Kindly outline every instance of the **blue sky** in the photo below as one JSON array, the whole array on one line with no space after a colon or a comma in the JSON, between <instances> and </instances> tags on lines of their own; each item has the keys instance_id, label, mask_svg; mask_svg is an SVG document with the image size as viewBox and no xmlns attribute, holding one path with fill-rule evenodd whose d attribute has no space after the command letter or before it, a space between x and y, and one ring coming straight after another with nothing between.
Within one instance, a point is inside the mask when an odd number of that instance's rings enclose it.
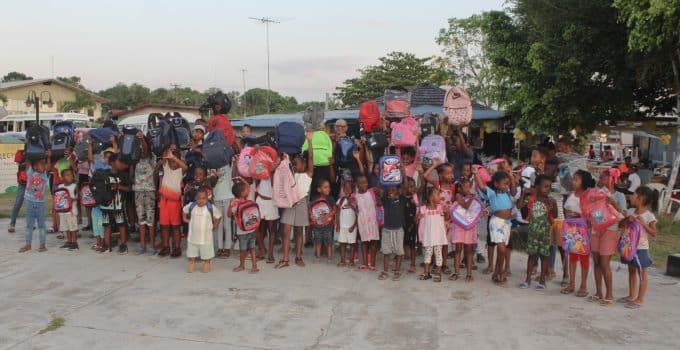
<instances>
[{"instance_id":1,"label":"blue sky","mask_svg":"<svg viewBox=\"0 0 680 350\"><path fill-rule=\"evenodd\" d=\"M280 19L281 23L270 26L272 89L297 98L301 101L322 100L325 92L331 92L346 79L356 75L356 69L376 62L377 58L391 51L408 51L424 57L439 53L434 37L449 17L464 17L483 11L502 8L504 0L448 1L279 1L221 1L205 0L183 1L156 1L10 0L3 2L0 25L3 35L0 74L15 70L37 77L51 77L53 56L55 76L79 75L90 89L97 90L111 86L118 82L131 83L138 82L153 88L179 84L202 90L215 86L225 90L242 90L241 69L246 68L246 87L266 87L265 26L247 18L267 16Z\"/></svg>"}]
</instances>

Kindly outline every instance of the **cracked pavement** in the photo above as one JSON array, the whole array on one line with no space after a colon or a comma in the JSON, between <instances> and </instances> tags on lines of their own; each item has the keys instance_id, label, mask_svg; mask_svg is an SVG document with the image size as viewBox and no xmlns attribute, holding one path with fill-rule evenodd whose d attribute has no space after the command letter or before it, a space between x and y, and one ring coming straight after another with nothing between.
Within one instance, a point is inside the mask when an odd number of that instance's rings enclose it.
<instances>
[{"instance_id":1,"label":"cracked pavement","mask_svg":"<svg viewBox=\"0 0 680 350\"><path fill-rule=\"evenodd\" d=\"M80 239L81 251L76 253L58 250L61 241L48 233L48 252L16 253L23 241L23 226L14 234L6 234L7 220L0 220L0 298L4 301L0 307L0 349L249 349L440 349L467 345L481 348L537 349L560 344L560 348L587 348L658 349L679 347L673 324L680 322L680 281L652 271L647 302L642 309L631 311L619 306L603 307L572 296L560 295L559 280L549 282L547 292L516 289L527 259L522 253L513 255L513 276L507 289L494 286L488 277L476 271L473 283L443 281L439 283L417 281L417 275L404 273L401 281L377 281L378 274L336 267L325 262L314 264L310 249L306 249L307 268L292 266L276 271L271 264L259 263L261 272L255 275L231 272L238 259L215 260L211 273L186 273L186 259L162 259L146 256L99 255L89 249L90 238ZM622 297L627 291L627 271L615 271L615 297ZM65 318L65 326L39 335L54 315ZM593 290L592 277L588 285ZM137 246L132 242L130 252Z\"/></svg>"}]
</instances>

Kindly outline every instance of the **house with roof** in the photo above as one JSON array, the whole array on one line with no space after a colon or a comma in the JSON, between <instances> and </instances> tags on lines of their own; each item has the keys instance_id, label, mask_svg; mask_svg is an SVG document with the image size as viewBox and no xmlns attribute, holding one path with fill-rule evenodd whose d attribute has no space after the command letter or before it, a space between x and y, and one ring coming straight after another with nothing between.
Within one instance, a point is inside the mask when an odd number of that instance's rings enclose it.
<instances>
[{"instance_id":1,"label":"house with roof","mask_svg":"<svg viewBox=\"0 0 680 350\"><path fill-rule=\"evenodd\" d=\"M195 106L176 104L164 103L146 102L129 109L121 110L111 110L109 117L114 120L122 120L128 117L138 115L148 115L152 113L160 113L164 114L169 111L178 112L183 115L200 115L199 110L199 106Z\"/></svg>"},{"instance_id":2,"label":"house with roof","mask_svg":"<svg viewBox=\"0 0 680 350\"><path fill-rule=\"evenodd\" d=\"M55 79L32 79L30 80L24 80L0 83L0 95L5 96L5 101L0 100L0 107L4 108L8 114L23 114L34 113L35 107L26 105L26 100L30 91L34 91L38 96L43 92L48 92L53 103L51 107L46 104L40 103L40 111L45 113L66 112L76 112L89 115L93 119L99 119L102 114L102 103L106 103L106 99L86 89ZM94 102L94 108L88 110L86 108L76 111L63 111L61 109L66 102L75 102L77 94L83 94L89 96ZM43 98L47 99L47 94L43 94Z\"/></svg>"}]
</instances>

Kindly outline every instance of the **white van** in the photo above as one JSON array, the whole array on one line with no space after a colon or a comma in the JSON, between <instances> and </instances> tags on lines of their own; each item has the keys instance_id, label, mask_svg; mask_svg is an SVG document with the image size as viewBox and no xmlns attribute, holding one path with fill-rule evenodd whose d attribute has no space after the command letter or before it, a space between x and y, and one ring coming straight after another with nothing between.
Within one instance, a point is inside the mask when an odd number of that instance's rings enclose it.
<instances>
[{"instance_id":1,"label":"white van","mask_svg":"<svg viewBox=\"0 0 680 350\"><path fill-rule=\"evenodd\" d=\"M40 113L40 124L44 125L51 130L53 126L56 122L69 120L74 122L76 128L86 128L90 127L90 117L84 114L78 113ZM19 132L24 133L27 128L27 124L31 124L35 122L35 114L16 114L14 115L8 115L0 119L0 133Z\"/></svg>"},{"instance_id":2,"label":"white van","mask_svg":"<svg viewBox=\"0 0 680 350\"><path fill-rule=\"evenodd\" d=\"M127 126L131 126L141 130L145 135L148 130L147 124L148 120L148 114L143 115L136 115L130 116L118 121L117 125L121 128ZM196 114L190 113L181 113L182 117L187 120L187 121L192 129L196 120L201 119L201 116Z\"/></svg>"}]
</instances>

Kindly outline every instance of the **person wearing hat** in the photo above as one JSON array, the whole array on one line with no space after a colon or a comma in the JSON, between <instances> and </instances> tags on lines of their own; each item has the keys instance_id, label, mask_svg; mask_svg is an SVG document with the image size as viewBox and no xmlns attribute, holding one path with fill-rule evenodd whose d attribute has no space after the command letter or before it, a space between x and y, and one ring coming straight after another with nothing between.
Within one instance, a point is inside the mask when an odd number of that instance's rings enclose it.
<instances>
[{"instance_id":1,"label":"person wearing hat","mask_svg":"<svg viewBox=\"0 0 680 350\"><path fill-rule=\"evenodd\" d=\"M195 124L192 130L192 137L190 145L190 149L193 151L202 151L203 139L205 135L206 131L206 127L200 124Z\"/></svg>"}]
</instances>

